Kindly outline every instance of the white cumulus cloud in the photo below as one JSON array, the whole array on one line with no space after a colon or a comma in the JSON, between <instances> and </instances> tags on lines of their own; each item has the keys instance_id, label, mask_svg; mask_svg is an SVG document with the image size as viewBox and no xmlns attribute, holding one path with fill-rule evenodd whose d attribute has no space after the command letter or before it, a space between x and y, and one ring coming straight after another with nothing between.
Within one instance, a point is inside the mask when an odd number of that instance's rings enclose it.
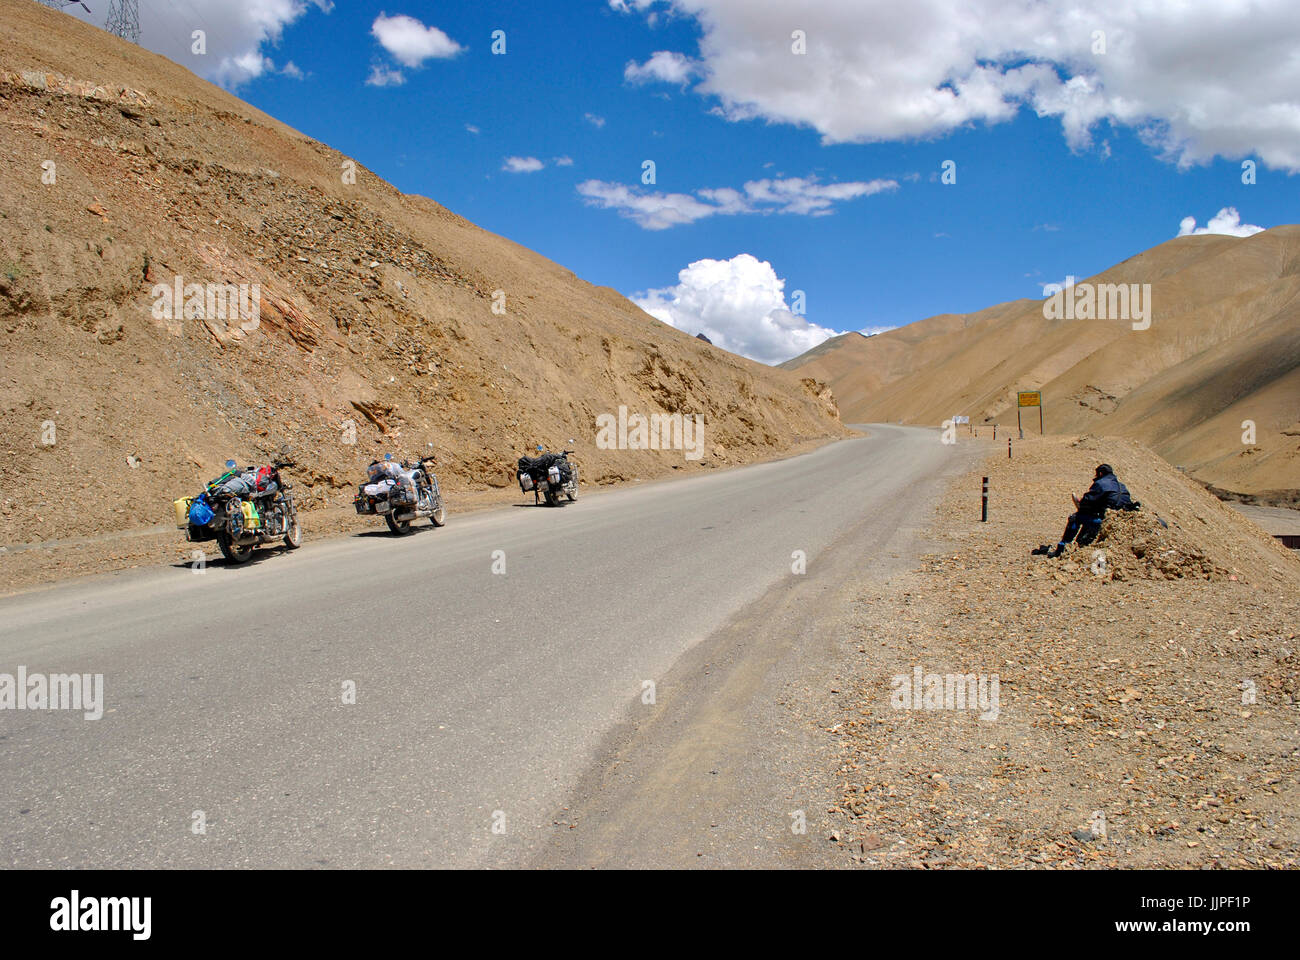
<instances>
[{"instance_id":1,"label":"white cumulus cloud","mask_svg":"<svg viewBox=\"0 0 1300 960\"><path fill-rule=\"evenodd\" d=\"M787 0L607 0L614 10L651 17L663 13L695 19L700 31L697 54L678 53L634 68L635 79L681 83L686 65L700 77L694 90L717 101L717 110L732 120L755 118L812 127L829 143L886 141L939 136L975 122L999 123L1026 109L1058 120L1072 148L1088 148L1099 124L1131 127L1159 154L1182 165L1254 155L1271 167L1300 172L1300 3L1290 0L913 0L900 7L896 0L803 0L794 9ZM793 52L793 30L804 31L806 53Z\"/></svg>"},{"instance_id":2,"label":"white cumulus cloud","mask_svg":"<svg viewBox=\"0 0 1300 960\"><path fill-rule=\"evenodd\" d=\"M692 335L703 333L714 345L765 363L780 363L816 346L838 332L813 324L792 312L785 299L785 281L777 276L771 264L744 252L728 260L701 259L680 270L677 285L638 293L630 298L645 311L665 323Z\"/></svg>"},{"instance_id":3,"label":"white cumulus cloud","mask_svg":"<svg viewBox=\"0 0 1300 960\"><path fill-rule=\"evenodd\" d=\"M1233 207L1225 207L1209 220L1205 227L1198 228L1196 219L1191 216L1183 217L1177 236L1202 235L1212 234L1239 237L1247 237L1263 231L1264 227L1242 223L1239 212Z\"/></svg>"},{"instance_id":4,"label":"white cumulus cloud","mask_svg":"<svg viewBox=\"0 0 1300 960\"><path fill-rule=\"evenodd\" d=\"M679 53L668 51L657 51L643 64L638 64L633 61L627 64L624 71L624 77L628 82L641 83L655 81L680 85L689 80L695 71L695 66L690 59Z\"/></svg>"},{"instance_id":5,"label":"white cumulus cloud","mask_svg":"<svg viewBox=\"0 0 1300 960\"><path fill-rule=\"evenodd\" d=\"M596 180L588 180L578 185L578 191L589 205L616 210L622 215L633 220L646 229L658 230L689 223L717 213L719 208L702 202L687 194L673 193L638 193L625 185Z\"/></svg>"},{"instance_id":6,"label":"white cumulus cloud","mask_svg":"<svg viewBox=\"0 0 1300 960\"><path fill-rule=\"evenodd\" d=\"M403 85L405 78L401 70L375 64L372 68L365 82L367 85L383 87Z\"/></svg>"},{"instance_id":7,"label":"white cumulus cloud","mask_svg":"<svg viewBox=\"0 0 1300 960\"><path fill-rule=\"evenodd\" d=\"M544 163L536 157L526 157L512 156L506 158L501 169L511 173L531 173L543 169Z\"/></svg>"},{"instance_id":8,"label":"white cumulus cloud","mask_svg":"<svg viewBox=\"0 0 1300 960\"><path fill-rule=\"evenodd\" d=\"M371 32L378 41L399 63L411 68L419 67L428 59L453 57L462 51L463 47L437 27L426 26L416 18L403 14L388 16L382 11L372 24Z\"/></svg>"},{"instance_id":9,"label":"white cumulus cloud","mask_svg":"<svg viewBox=\"0 0 1300 960\"><path fill-rule=\"evenodd\" d=\"M897 189L898 185L893 179L822 184L814 177L804 178L765 179L746 182L742 188L709 188L696 191L696 195L635 190L625 185L592 179L579 184L577 189L589 205L614 210L647 230L661 230L717 215L772 213L821 216L830 213L834 203Z\"/></svg>"}]
</instances>

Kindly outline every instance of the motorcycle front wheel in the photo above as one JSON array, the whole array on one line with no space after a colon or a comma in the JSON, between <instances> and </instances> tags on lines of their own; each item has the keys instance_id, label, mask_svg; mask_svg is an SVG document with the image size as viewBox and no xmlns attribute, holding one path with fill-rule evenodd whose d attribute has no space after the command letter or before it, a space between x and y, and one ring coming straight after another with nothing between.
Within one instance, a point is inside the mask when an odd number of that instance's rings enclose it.
<instances>
[{"instance_id":1,"label":"motorcycle front wheel","mask_svg":"<svg viewBox=\"0 0 1300 960\"><path fill-rule=\"evenodd\" d=\"M287 549L291 550L296 549L301 545L302 539L301 525L295 512L287 521L287 526L283 541Z\"/></svg>"},{"instance_id":2,"label":"motorcycle front wheel","mask_svg":"<svg viewBox=\"0 0 1300 960\"><path fill-rule=\"evenodd\" d=\"M433 526L440 527L444 525L446 521L446 511L445 506L439 498L436 509L432 512L430 519Z\"/></svg>"},{"instance_id":3,"label":"motorcycle front wheel","mask_svg":"<svg viewBox=\"0 0 1300 960\"><path fill-rule=\"evenodd\" d=\"M233 542L227 534L221 534L217 537L219 549L227 561L233 564L242 564L248 562L252 557L254 550L254 545L239 545Z\"/></svg>"}]
</instances>

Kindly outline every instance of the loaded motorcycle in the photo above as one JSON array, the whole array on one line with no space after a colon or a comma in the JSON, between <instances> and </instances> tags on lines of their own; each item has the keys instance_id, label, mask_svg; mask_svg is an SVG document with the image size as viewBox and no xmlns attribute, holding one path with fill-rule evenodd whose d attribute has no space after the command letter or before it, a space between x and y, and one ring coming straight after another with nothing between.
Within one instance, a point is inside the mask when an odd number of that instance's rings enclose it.
<instances>
[{"instance_id":1,"label":"loaded motorcycle","mask_svg":"<svg viewBox=\"0 0 1300 960\"><path fill-rule=\"evenodd\" d=\"M518 479L522 492L533 492L535 506L539 501L539 497L544 497L548 506L557 506L562 492L571 503L577 499L579 478L577 466L566 459L573 450L564 450L560 453L543 453L539 445L539 457L521 457L517 463Z\"/></svg>"},{"instance_id":2,"label":"loaded motorcycle","mask_svg":"<svg viewBox=\"0 0 1300 960\"><path fill-rule=\"evenodd\" d=\"M232 564L241 564L250 560L256 547L278 539L290 550L299 548L302 538L301 527L289 485L283 482L278 470L290 464L281 461L255 470L251 467L240 470L231 459L226 463L227 471L209 483L200 495L175 500L174 507L177 525L186 531L186 540L193 542L216 541L224 557Z\"/></svg>"},{"instance_id":3,"label":"loaded motorcycle","mask_svg":"<svg viewBox=\"0 0 1300 960\"><path fill-rule=\"evenodd\" d=\"M364 515L383 515L389 528L394 534L403 535L410 531L412 520L428 516L433 526L441 527L445 524L446 513L436 475L428 468L436 461L433 456L422 457L414 463L393 461L391 454L386 454L384 461L374 461L368 469L368 482L360 485L354 499L355 512Z\"/></svg>"}]
</instances>

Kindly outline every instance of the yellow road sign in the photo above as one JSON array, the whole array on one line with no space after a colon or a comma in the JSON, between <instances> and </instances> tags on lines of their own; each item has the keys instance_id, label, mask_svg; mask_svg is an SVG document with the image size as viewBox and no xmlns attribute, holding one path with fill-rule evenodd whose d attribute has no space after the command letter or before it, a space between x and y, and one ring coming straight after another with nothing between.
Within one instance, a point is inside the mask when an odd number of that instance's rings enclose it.
<instances>
[{"instance_id":1,"label":"yellow road sign","mask_svg":"<svg viewBox=\"0 0 1300 960\"><path fill-rule=\"evenodd\" d=\"M1041 407L1041 391L1029 391L1027 392L1018 392L1018 407Z\"/></svg>"}]
</instances>

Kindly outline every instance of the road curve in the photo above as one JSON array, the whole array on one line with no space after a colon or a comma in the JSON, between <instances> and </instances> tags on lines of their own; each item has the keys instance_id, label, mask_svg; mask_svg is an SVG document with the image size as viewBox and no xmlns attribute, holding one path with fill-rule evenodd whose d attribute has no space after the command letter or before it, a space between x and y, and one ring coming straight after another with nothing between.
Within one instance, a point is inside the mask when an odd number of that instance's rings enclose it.
<instances>
[{"instance_id":1,"label":"road curve","mask_svg":"<svg viewBox=\"0 0 1300 960\"><path fill-rule=\"evenodd\" d=\"M16 867L467 867L523 864L588 766L602 737L641 702L644 680L664 676L679 658L744 607L791 582L792 552L804 551L810 568L846 545L842 532L934 488L953 455L932 430L880 425L865 438L843 441L789 460L600 494L557 509L517 507L470 515L401 539L377 533L322 541L242 567L165 567L79 582L0 600L0 672L104 674L106 707L99 721L68 712L0 710L0 863ZM504 552L505 574L493 573L495 551ZM343 702L347 682L355 684L356 703Z\"/></svg>"}]
</instances>

